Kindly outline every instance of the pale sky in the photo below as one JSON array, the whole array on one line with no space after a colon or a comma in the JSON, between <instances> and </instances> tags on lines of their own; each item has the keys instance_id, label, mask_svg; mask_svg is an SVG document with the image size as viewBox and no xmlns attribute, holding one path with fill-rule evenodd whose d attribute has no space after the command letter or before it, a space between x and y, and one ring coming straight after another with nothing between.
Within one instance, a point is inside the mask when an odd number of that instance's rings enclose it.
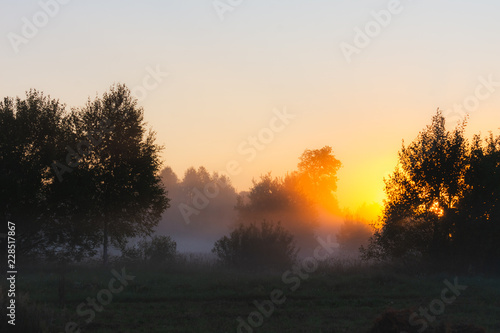
<instances>
[{"instance_id":1,"label":"pale sky","mask_svg":"<svg viewBox=\"0 0 500 333\"><path fill-rule=\"evenodd\" d=\"M136 92L145 84L149 89L139 104L144 107L146 121L157 133L158 143L165 145L163 160L181 177L187 167L204 165L209 171L224 171L228 161L237 160L242 170L231 179L238 190L248 190L253 178L270 171L279 176L296 168L298 158L305 149L318 149L329 144L344 167L339 172L338 196L341 206L355 209L363 203L382 202L383 178L394 169L402 138L408 143L429 123L436 109L452 110L454 105L467 105L471 112L468 134L492 131L499 134L500 86L500 3L493 1L384 1L230 0L122 1L73 0L61 5L57 0L28 1L0 0L0 96L23 96L26 89L35 88L59 99L70 107L81 107L89 96L100 95L116 82L124 83ZM270 137L265 135L276 111L285 109L296 117ZM241 145L248 151L248 137L263 133L266 142L251 160L237 148ZM340 46L348 44L358 48L348 62ZM230 9L221 14L214 7L214 3L223 4ZM157 69L161 72L156 81L147 76ZM369 35L366 40L356 34L366 29ZM447 116L451 122L456 121L459 116Z\"/></svg>"}]
</instances>

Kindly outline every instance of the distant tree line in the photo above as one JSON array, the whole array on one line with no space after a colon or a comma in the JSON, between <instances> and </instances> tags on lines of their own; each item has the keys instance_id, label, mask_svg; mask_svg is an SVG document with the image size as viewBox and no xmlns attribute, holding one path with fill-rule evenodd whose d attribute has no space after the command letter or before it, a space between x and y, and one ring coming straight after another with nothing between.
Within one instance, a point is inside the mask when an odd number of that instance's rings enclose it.
<instances>
[{"instance_id":1,"label":"distant tree line","mask_svg":"<svg viewBox=\"0 0 500 333\"><path fill-rule=\"evenodd\" d=\"M170 167L165 167L161 172L161 178L164 185L169 191L171 209L167 210L162 216L162 220L157 229L158 233L171 235L175 234L179 239L197 241L198 243L210 240L211 244L221 235L226 233L231 229L236 218L235 206L237 194L229 178L216 172L210 174L205 167L195 168L191 167L186 170L183 176L179 178Z\"/></svg>"}]
</instances>

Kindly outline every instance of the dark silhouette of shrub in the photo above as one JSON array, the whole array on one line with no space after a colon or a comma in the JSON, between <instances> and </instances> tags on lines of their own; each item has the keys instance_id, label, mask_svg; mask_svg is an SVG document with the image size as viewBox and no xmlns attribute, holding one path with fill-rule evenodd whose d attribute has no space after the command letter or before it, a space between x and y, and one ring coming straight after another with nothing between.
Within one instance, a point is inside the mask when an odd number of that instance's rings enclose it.
<instances>
[{"instance_id":1,"label":"dark silhouette of shrub","mask_svg":"<svg viewBox=\"0 0 500 333\"><path fill-rule=\"evenodd\" d=\"M223 264L233 267L253 269L280 268L284 268L288 267L295 261L297 252L293 236L278 223L276 224L269 223L264 221L260 227L254 224L248 225L239 225L235 230L230 233L229 237L225 236L218 240L214 245L213 252Z\"/></svg>"},{"instance_id":2,"label":"dark silhouette of shrub","mask_svg":"<svg viewBox=\"0 0 500 333\"><path fill-rule=\"evenodd\" d=\"M138 242L138 244L128 247L122 248L122 259L129 262L145 262L155 264L160 264L173 261L177 255L177 244L168 236L153 236L150 241L145 239Z\"/></svg>"}]
</instances>

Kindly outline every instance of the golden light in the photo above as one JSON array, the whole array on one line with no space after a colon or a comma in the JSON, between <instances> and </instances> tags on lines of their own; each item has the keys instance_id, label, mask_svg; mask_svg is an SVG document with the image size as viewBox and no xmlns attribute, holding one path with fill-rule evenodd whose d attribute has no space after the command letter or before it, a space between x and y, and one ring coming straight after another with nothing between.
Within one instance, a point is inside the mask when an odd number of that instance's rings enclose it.
<instances>
[{"instance_id":1,"label":"golden light","mask_svg":"<svg viewBox=\"0 0 500 333\"><path fill-rule=\"evenodd\" d=\"M444 210L440 207L438 202L436 200L431 207L428 209L439 217L442 217L444 213Z\"/></svg>"}]
</instances>

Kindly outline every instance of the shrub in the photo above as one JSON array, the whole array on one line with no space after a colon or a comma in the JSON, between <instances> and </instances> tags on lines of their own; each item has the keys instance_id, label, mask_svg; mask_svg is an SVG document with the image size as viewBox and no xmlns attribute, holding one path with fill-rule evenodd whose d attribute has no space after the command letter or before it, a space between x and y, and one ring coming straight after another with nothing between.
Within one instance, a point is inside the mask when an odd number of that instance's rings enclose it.
<instances>
[{"instance_id":1,"label":"shrub","mask_svg":"<svg viewBox=\"0 0 500 333\"><path fill-rule=\"evenodd\" d=\"M230 233L229 237L225 236L218 240L214 245L213 252L223 264L234 267L251 269L262 268L284 268L289 266L295 261L298 250L295 245L294 237L278 223L273 225L264 221L259 227L253 224L247 226L239 225L235 230Z\"/></svg>"},{"instance_id":2,"label":"shrub","mask_svg":"<svg viewBox=\"0 0 500 333\"><path fill-rule=\"evenodd\" d=\"M177 252L176 247L177 246L176 242L172 240L170 236L155 236L149 241L144 240L139 242L139 246L142 250L144 255L144 259L149 262L156 263L163 263L167 261L172 261L175 257Z\"/></svg>"},{"instance_id":3,"label":"shrub","mask_svg":"<svg viewBox=\"0 0 500 333\"><path fill-rule=\"evenodd\" d=\"M177 254L176 246L177 246L176 242L172 240L170 236L153 236L150 241L145 239L138 242L137 244L130 247L126 247L122 248L122 258L127 261L132 262L144 261L144 262L156 264L160 264L174 260Z\"/></svg>"}]
</instances>

